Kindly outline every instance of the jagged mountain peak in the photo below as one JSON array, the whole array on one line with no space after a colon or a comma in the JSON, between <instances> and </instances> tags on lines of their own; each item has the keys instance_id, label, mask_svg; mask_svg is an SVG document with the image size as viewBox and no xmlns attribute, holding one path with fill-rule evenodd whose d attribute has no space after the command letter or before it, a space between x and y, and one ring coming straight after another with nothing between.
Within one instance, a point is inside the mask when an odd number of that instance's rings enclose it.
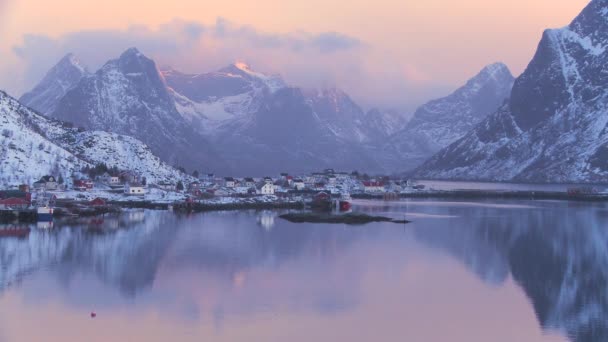
<instances>
[{"instance_id":1,"label":"jagged mountain peak","mask_svg":"<svg viewBox=\"0 0 608 342\"><path fill-rule=\"evenodd\" d=\"M418 108L404 129L394 134L384 146L384 150L392 151L399 158L392 158L398 161L390 163L396 169L410 170L418 166L435 153L462 137L486 117L496 111L510 95L514 80L508 68L502 63L495 63L485 67L462 86L448 96L430 101Z\"/></svg>"},{"instance_id":2,"label":"jagged mountain peak","mask_svg":"<svg viewBox=\"0 0 608 342\"><path fill-rule=\"evenodd\" d=\"M101 69L118 68L123 73L129 76L137 76L146 75L154 79L158 78L162 79L161 73L154 60L146 56L136 48L130 48L121 54L119 58L110 61Z\"/></svg>"},{"instance_id":3,"label":"jagged mountain peak","mask_svg":"<svg viewBox=\"0 0 608 342\"><path fill-rule=\"evenodd\" d=\"M50 69L41 81L30 91L24 94L19 100L24 104L42 113L48 114L54 111L59 101L69 91L76 86L82 78L90 74L87 69L74 54L69 53Z\"/></svg>"},{"instance_id":4,"label":"jagged mountain peak","mask_svg":"<svg viewBox=\"0 0 608 342\"><path fill-rule=\"evenodd\" d=\"M272 75L266 74L262 72L254 70L248 63L242 61L238 61L220 69L218 72L230 75L234 75L242 77L246 79L257 81L265 85L271 92L275 92L278 90L287 86L285 82L280 75Z\"/></svg>"},{"instance_id":5,"label":"jagged mountain peak","mask_svg":"<svg viewBox=\"0 0 608 342\"><path fill-rule=\"evenodd\" d=\"M241 61L236 61L238 62L233 63L234 66L239 69L245 71L252 71L252 70L249 64L245 62Z\"/></svg>"},{"instance_id":6,"label":"jagged mountain peak","mask_svg":"<svg viewBox=\"0 0 608 342\"><path fill-rule=\"evenodd\" d=\"M68 92L59 102L52 116L89 129L109 131L134 137L143 141L157 154L166 161L171 163L199 169L210 159L221 162L201 135L185 121L176 108L175 100L154 61L143 54L135 47L127 50L118 58L109 61L94 74L82 79L78 86Z\"/></svg>"},{"instance_id":7,"label":"jagged mountain peak","mask_svg":"<svg viewBox=\"0 0 608 342\"><path fill-rule=\"evenodd\" d=\"M133 57L137 58L144 57L145 59L145 56L141 53L139 49L135 47L131 47L126 50L121 54L120 59L133 58Z\"/></svg>"},{"instance_id":8,"label":"jagged mountain peak","mask_svg":"<svg viewBox=\"0 0 608 342\"><path fill-rule=\"evenodd\" d=\"M498 62L485 66L474 79L479 78L487 78L496 80L500 81L506 78L514 79L513 75L507 65L502 62Z\"/></svg>"},{"instance_id":9,"label":"jagged mountain peak","mask_svg":"<svg viewBox=\"0 0 608 342\"><path fill-rule=\"evenodd\" d=\"M54 68L62 69L66 68L73 67L79 70L83 73L88 73L88 69L87 68L74 53L68 53L60 60Z\"/></svg>"},{"instance_id":10,"label":"jagged mountain peak","mask_svg":"<svg viewBox=\"0 0 608 342\"><path fill-rule=\"evenodd\" d=\"M515 79L507 66L504 63L498 62L486 66L477 74L466 82L466 84L455 91L453 95L467 96L471 96L471 93L478 93L482 91L484 87L505 87L511 88Z\"/></svg>"}]
</instances>

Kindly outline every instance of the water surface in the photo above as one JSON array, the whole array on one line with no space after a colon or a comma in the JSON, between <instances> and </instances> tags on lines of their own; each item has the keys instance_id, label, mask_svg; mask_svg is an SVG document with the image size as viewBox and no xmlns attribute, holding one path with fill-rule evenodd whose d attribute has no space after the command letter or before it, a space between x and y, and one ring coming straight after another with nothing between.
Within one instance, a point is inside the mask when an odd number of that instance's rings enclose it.
<instances>
[{"instance_id":1,"label":"water surface","mask_svg":"<svg viewBox=\"0 0 608 342\"><path fill-rule=\"evenodd\" d=\"M35 228L27 239L0 239L0 342L12 341L443 341L607 341L608 207L604 204L545 201L490 201L462 202L409 200L398 202L360 201L354 210L414 220L410 225L380 223L358 226L288 223L276 217L278 212L228 212L181 216L159 211L135 212L102 220L55 224L51 229Z\"/></svg>"}]
</instances>

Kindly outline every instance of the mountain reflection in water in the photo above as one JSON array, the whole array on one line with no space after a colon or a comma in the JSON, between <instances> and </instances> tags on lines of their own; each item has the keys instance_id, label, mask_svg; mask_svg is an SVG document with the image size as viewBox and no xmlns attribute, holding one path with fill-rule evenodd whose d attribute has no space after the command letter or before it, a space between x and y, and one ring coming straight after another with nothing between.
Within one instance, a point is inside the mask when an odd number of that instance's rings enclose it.
<instances>
[{"instance_id":1,"label":"mountain reflection in water","mask_svg":"<svg viewBox=\"0 0 608 342\"><path fill-rule=\"evenodd\" d=\"M367 341L375 338L387 341L415 340L436 341L564 341L563 335L574 341L608 341L607 309L608 235L608 209L604 204L556 202L481 202L465 203L415 200L400 202L360 202L354 210L414 219L411 225L377 224L358 226L294 224L278 219L276 212L233 212L178 216L168 212L136 211L95 221L58 222L50 229L33 228L27 239L0 239L0 337L10 341L36 340L36 329L20 329L22 320L34 320L54 331L49 340L74 340L78 334L91 335L87 340L120 340L129 335L134 339L161 340L181 334L177 340L256 340L273 341L342 340ZM100 312L96 321L114 327L98 335L100 327L81 320L90 309Z\"/></svg>"}]
</instances>

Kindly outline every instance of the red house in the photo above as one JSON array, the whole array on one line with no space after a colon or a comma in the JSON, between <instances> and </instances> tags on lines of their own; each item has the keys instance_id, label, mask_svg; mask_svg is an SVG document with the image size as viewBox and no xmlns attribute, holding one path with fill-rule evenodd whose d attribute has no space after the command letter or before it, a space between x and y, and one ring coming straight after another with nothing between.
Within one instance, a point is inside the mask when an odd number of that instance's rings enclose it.
<instances>
[{"instance_id":1,"label":"red house","mask_svg":"<svg viewBox=\"0 0 608 342\"><path fill-rule=\"evenodd\" d=\"M93 181L89 180L75 180L74 183L74 189L82 191L87 191L91 189L93 189L94 185Z\"/></svg>"},{"instance_id":2,"label":"red house","mask_svg":"<svg viewBox=\"0 0 608 342\"><path fill-rule=\"evenodd\" d=\"M0 200L0 208L11 209L27 209L30 203L27 199L23 198L17 198L11 197L13 198L1 199Z\"/></svg>"}]
</instances>

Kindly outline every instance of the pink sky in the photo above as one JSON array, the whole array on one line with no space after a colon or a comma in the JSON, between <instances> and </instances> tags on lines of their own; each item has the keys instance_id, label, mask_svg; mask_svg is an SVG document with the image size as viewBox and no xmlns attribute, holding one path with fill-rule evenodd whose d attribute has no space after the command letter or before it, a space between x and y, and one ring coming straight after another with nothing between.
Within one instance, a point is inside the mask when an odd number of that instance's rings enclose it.
<instances>
[{"instance_id":1,"label":"pink sky","mask_svg":"<svg viewBox=\"0 0 608 342\"><path fill-rule=\"evenodd\" d=\"M98 57L82 58L94 67L103 59L112 57L128 43L138 46L137 38L147 39L149 45L141 44L142 51L164 64L171 64L186 71L206 71L240 59L246 60L263 71L281 73L290 83L307 87L336 86L344 89L365 105L410 106L453 89L491 62L504 61L517 76L531 59L543 30L568 25L589 0L460 0L401 0L351 1L235 0L211 1L202 0L145 1L106 0L92 6L91 1L61 0L49 1L27 0L0 0L0 51L4 57L0 62L0 87L17 96L26 89L68 49L79 51L92 48L99 52ZM313 48L295 51L291 48L259 46L269 39L290 39L296 37L311 41L325 33L332 33L343 39L330 41L338 47L330 52ZM218 17L228 22L235 34L219 39L188 40L176 26L183 25L199 24L207 28L217 28ZM96 31L100 37L122 35L131 37L118 42L114 49L96 47L96 41L87 36L68 44L66 36L83 31ZM166 41L177 40L175 51L163 51ZM26 44L23 36L28 34L38 35ZM17 46L23 49L20 57L12 49ZM40 36L51 40L41 43ZM358 44L339 45L351 41Z\"/></svg>"}]
</instances>

